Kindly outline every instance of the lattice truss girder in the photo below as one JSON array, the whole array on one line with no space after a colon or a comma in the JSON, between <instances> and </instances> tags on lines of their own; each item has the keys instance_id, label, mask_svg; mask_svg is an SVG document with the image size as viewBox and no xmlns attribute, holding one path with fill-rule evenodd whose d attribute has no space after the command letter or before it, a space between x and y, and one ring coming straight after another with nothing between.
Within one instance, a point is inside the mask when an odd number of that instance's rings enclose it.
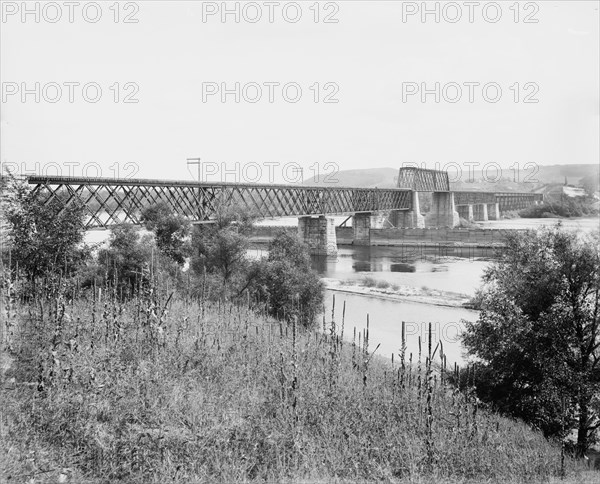
<instances>
[{"instance_id":1,"label":"lattice truss girder","mask_svg":"<svg viewBox=\"0 0 600 484\"><path fill-rule=\"evenodd\" d=\"M445 192L450 191L450 186L448 173L444 171L433 170L410 167L404 167L399 170L398 182L397 187L403 189L409 189L420 192Z\"/></svg>"},{"instance_id":2,"label":"lattice truss girder","mask_svg":"<svg viewBox=\"0 0 600 484\"><path fill-rule=\"evenodd\" d=\"M393 210L407 210L411 208L412 198L409 190L303 187L272 185L216 185L187 183L167 184L135 182L126 179L125 184L113 179L98 180L75 179L30 177L29 183L35 185L34 192L45 204L56 198L66 207L74 203L82 203L86 214L86 227L104 227L128 223L139 224L142 208L164 201L177 213L195 221L210 221L222 204L236 206L249 211L260 218L288 216L351 214L358 212L371 212Z\"/></svg>"},{"instance_id":3,"label":"lattice truss girder","mask_svg":"<svg viewBox=\"0 0 600 484\"><path fill-rule=\"evenodd\" d=\"M496 194L492 192L454 192L455 205L463 205L486 204L496 204Z\"/></svg>"},{"instance_id":4,"label":"lattice truss girder","mask_svg":"<svg viewBox=\"0 0 600 484\"><path fill-rule=\"evenodd\" d=\"M522 209L532 205L535 201L539 201L543 200L543 195L532 193L509 193L481 192L454 192L455 205L460 206L482 204L492 204L499 203L501 210L505 210Z\"/></svg>"},{"instance_id":5,"label":"lattice truss girder","mask_svg":"<svg viewBox=\"0 0 600 484\"><path fill-rule=\"evenodd\" d=\"M535 201L539 202L543 201L543 194L527 193L496 193L496 200L501 211L520 210L528 207L534 204Z\"/></svg>"}]
</instances>

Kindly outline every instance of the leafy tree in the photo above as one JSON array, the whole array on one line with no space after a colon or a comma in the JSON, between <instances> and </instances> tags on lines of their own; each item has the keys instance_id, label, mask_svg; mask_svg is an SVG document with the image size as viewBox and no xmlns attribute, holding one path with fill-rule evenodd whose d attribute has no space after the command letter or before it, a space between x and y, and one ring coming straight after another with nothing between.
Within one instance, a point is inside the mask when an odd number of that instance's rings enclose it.
<instances>
[{"instance_id":1,"label":"leafy tree","mask_svg":"<svg viewBox=\"0 0 600 484\"><path fill-rule=\"evenodd\" d=\"M539 232L531 231L509 235L506 248L499 261L485 271L483 288L478 295L481 308L479 320L475 323L468 323L463 341L470 354L477 358L478 375L477 386L479 396L502 411L524 419L542 429L547 436L561 435L562 426L577 430L577 453L582 456L593 440L599 424L600 360L599 280L600 256L598 235L587 236L563 231L559 225Z\"/></svg>"},{"instance_id":2,"label":"leafy tree","mask_svg":"<svg viewBox=\"0 0 600 484\"><path fill-rule=\"evenodd\" d=\"M155 246L151 236L140 237L139 228L132 225L114 226L111 231L108 247L99 251L98 261L108 283L112 285L124 296L132 296L138 287L149 284Z\"/></svg>"},{"instance_id":3,"label":"leafy tree","mask_svg":"<svg viewBox=\"0 0 600 484\"><path fill-rule=\"evenodd\" d=\"M313 326L323 303L323 287L317 275L311 268L309 252L307 247L297 237L281 231L269 245L269 254L266 260L261 261L255 266L252 284L253 292L258 296L259 300L266 302L271 315L280 319L287 319L296 318L299 323L307 327Z\"/></svg>"},{"instance_id":4,"label":"leafy tree","mask_svg":"<svg viewBox=\"0 0 600 484\"><path fill-rule=\"evenodd\" d=\"M245 273L248 267L247 253L249 246L249 238L252 229L253 217L250 213L232 205L226 206L218 207L215 219L208 223L195 226L192 236L192 269L200 275L204 270L220 275L225 285L230 285L234 278Z\"/></svg>"},{"instance_id":5,"label":"leafy tree","mask_svg":"<svg viewBox=\"0 0 600 484\"><path fill-rule=\"evenodd\" d=\"M185 217L174 214L171 208L164 201L146 208L142 212L142 219L147 230L154 232L158 249L165 255L175 261L179 266L183 266L190 253L190 247L187 239L190 232L190 223Z\"/></svg>"},{"instance_id":6,"label":"leafy tree","mask_svg":"<svg viewBox=\"0 0 600 484\"><path fill-rule=\"evenodd\" d=\"M66 194L60 194L46 201L31 191L28 186L13 179L6 191L7 195L4 197L5 215L9 225L9 237L11 244L11 261L17 264L30 281L53 272L61 271L67 275L72 274L81 266L90 255L90 249L82 243L84 236L84 206L74 203L65 206Z\"/></svg>"}]
</instances>

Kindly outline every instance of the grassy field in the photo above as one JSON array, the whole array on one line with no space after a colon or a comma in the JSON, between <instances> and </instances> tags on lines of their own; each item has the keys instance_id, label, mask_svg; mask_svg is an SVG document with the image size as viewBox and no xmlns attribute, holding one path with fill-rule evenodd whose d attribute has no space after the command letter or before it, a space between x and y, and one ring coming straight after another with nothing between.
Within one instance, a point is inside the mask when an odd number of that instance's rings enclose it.
<instances>
[{"instance_id":1,"label":"grassy field","mask_svg":"<svg viewBox=\"0 0 600 484\"><path fill-rule=\"evenodd\" d=\"M483 410L469 389L452 387L453 370L444 369L443 349L424 340L421 355L402 355L402 340L394 362L377 357L367 332L359 334L344 326L343 307L324 318L324 327L313 332L276 322L241 305L187 300L183 297L150 291L126 303L119 303L112 294L99 290L78 294L61 284L52 284L26 303L4 293L0 454L0 482L166 483L221 482L314 482L465 483L598 482L596 474L565 457L566 479L561 479L561 449L523 424Z\"/></svg>"}]
</instances>

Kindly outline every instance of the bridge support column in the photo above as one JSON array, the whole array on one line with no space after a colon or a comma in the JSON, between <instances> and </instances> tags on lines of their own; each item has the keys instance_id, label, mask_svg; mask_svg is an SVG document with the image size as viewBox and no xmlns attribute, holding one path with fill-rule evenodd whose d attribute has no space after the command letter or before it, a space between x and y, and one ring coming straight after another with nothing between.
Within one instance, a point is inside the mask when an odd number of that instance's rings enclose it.
<instances>
[{"instance_id":1,"label":"bridge support column","mask_svg":"<svg viewBox=\"0 0 600 484\"><path fill-rule=\"evenodd\" d=\"M372 217L371 213L358 213L353 216L352 221L354 236L353 245L370 245L370 230L372 226Z\"/></svg>"},{"instance_id":2,"label":"bridge support column","mask_svg":"<svg viewBox=\"0 0 600 484\"><path fill-rule=\"evenodd\" d=\"M470 205L460 205L456 207L460 218L461 218L471 223L474 219L473 205L469 204Z\"/></svg>"},{"instance_id":3,"label":"bridge support column","mask_svg":"<svg viewBox=\"0 0 600 484\"><path fill-rule=\"evenodd\" d=\"M314 217L306 216L298 218L298 237L309 247L310 255L322 255L333 256L337 255L337 246L335 220L324 216Z\"/></svg>"},{"instance_id":4,"label":"bridge support column","mask_svg":"<svg viewBox=\"0 0 600 484\"><path fill-rule=\"evenodd\" d=\"M499 203L494 203L496 204L487 204L488 219L491 220L500 220L500 212Z\"/></svg>"},{"instance_id":5,"label":"bridge support column","mask_svg":"<svg viewBox=\"0 0 600 484\"><path fill-rule=\"evenodd\" d=\"M459 216L455 207L453 192L433 192L432 197L432 206L431 211L425 216L425 227L455 227L459 225Z\"/></svg>"},{"instance_id":6,"label":"bridge support column","mask_svg":"<svg viewBox=\"0 0 600 484\"><path fill-rule=\"evenodd\" d=\"M392 211L390 216L391 222L395 227L410 228L425 228L425 220L420 211L420 207L418 193L417 191L412 191L411 196L412 197L411 204L411 211L404 211L396 210Z\"/></svg>"},{"instance_id":7,"label":"bridge support column","mask_svg":"<svg viewBox=\"0 0 600 484\"><path fill-rule=\"evenodd\" d=\"M485 204L478 204L474 205L473 216L474 214L474 220L477 221L488 221L488 215L487 204L483 203Z\"/></svg>"}]
</instances>

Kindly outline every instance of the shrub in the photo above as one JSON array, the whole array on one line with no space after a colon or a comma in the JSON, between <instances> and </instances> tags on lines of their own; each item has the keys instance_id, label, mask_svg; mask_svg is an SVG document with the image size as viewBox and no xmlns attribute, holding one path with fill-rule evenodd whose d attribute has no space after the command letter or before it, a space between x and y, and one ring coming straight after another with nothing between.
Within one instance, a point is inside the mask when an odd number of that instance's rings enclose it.
<instances>
[{"instance_id":1,"label":"shrub","mask_svg":"<svg viewBox=\"0 0 600 484\"><path fill-rule=\"evenodd\" d=\"M9 195L5 198L5 211L9 227L9 237L12 248L11 253L11 264L18 267L30 281L57 272L69 275L81 268L90 257L90 248L82 244L84 233L84 211L82 206L74 203L64 207L61 200L63 194L59 193L48 201L40 198L23 183L12 180L7 190Z\"/></svg>"},{"instance_id":2,"label":"shrub","mask_svg":"<svg viewBox=\"0 0 600 484\"><path fill-rule=\"evenodd\" d=\"M152 265L158 258L158 254L152 235L140 236L139 228L132 225L115 226L111 231L108 247L100 250L98 257L100 276L105 282L116 290L124 297L132 297L138 288L147 286L150 280L151 272L156 268ZM158 272L158 266L155 271Z\"/></svg>"},{"instance_id":3,"label":"shrub","mask_svg":"<svg viewBox=\"0 0 600 484\"><path fill-rule=\"evenodd\" d=\"M363 278L362 281L363 286L368 287L376 287L377 285L377 281L375 278L368 276L367 276Z\"/></svg>"},{"instance_id":4,"label":"shrub","mask_svg":"<svg viewBox=\"0 0 600 484\"><path fill-rule=\"evenodd\" d=\"M480 380L477 385L480 397L502 411L523 419L542 429L547 436L565 437L565 431L578 430L578 452L581 457L593 440L600 414L597 397L600 387L600 374L595 368L598 361L597 349L600 341L600 330L598 325L600 256L598 234L587 236L564 231L558 225L552 229L519 232L507 235L507 246L498 262L487 268L483 279L486 284L473 301L482 308L477 323L467 322L463 342L471 355L478 359Z\"/></svg>"},{"instance_id":5,"label":"shrub","mask_svg":"<svg viewBox=\"0 0 600 484\"><path fill-rule=\"evenodd\" d=\"M185 217L175 214L171 208L164 202L144 208L142 212L142 221L144 222L146 229L154 233L157 247L162 253L176 262L179 266L183 266L185 260L190 254L190 247L187 241L190 231L190 223Z\"/></svg>"},{"instance_id":6,"label":"shrub","mask_svg":"<svg viewBox=\"0 0 600 484\"><path fill-rule=\"evenodd\" d=\"M216 218L212 222L195 226L192 235L192 252L191 267L197 275L202 275L205 270L221 277L221 289L224 295L236 292L235 287L246 279L245 275L249 268L249 262L247 256L247 252L249 248L249 237L251 233L254 218L250 213L234 206L223 206L217 208Z\"/></svg>"},{"instance_id":7,"label":"shrub","mask_svg":"<svg viewBox=\"0 0 600 484\"><path fill-rule=\"evenodd\" d=\"M252 283L251 290L258 299L267 305L269 313L276 318L290 320L295 318L300 324L306 327L314 326L323 301L323 287L316 273L312 270L308 249L297 237L281 231L269 245L269 254L266 260L256 262L251 272Z\"/></svg>"},{"instance_id":8,"label":"shrub","mask_svg":"<svg viewBox=\"0 0 600 484\"><path fill-rule=\"evenodd\" d=\"M525 218L540 218L563 217L580 217L582 216L596 214L598 211L591 206L596 200L592 198L583 198L566 198L562 200L554 202L550 201L546 201L538 205L531 206L518 212L520 217Z\"/></svg>"}]
</instances>

